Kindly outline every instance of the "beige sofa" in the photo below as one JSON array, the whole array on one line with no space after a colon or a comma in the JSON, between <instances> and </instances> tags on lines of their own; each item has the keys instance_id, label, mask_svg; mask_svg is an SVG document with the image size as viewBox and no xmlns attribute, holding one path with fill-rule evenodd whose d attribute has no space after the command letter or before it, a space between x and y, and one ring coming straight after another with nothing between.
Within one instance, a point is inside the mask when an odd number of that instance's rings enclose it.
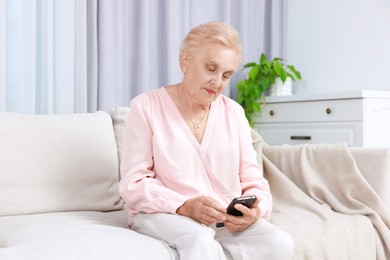
<instances>
[{"instance_id":1,"label":"beige sofa","mask_svg":"<svg viewBox=\"0 0 390 260\"><path fill-rule=\"evenodd\" d=\"M163 242L142 235L128 229L126 215L118 192L119 168L121 153L121 142L128 112L128 108L115 108L108 113L102 112L67 115L24 115L13 113L0 113L0 259L178 259L176 251ZM354 153L364 169L375 167L379 171L387 171L389 158L383 150L355 149ZM383 190L383 181L389 181L385 174L379 172L376 176L364 175L374 188L378 190L385 202L389 203L389 190ZM305 249L297 245L298 254ZM382 158L376 157L371 157L379 154ZM372 160L378 160L373 165ZM278 210L277 217L281 214Z\"/></svg>"},{"instance_id":2,"label":"beige sofa","mask_svg":"<svg viewBox=\"0 0 390 260\"><path fill-rule=\"evenodd\" d=\"M163 242L142 235L128 229L126 216L118 191L119 169L118 144L127 114L127 109L113 109L110 113L102 112L68 115L23 115L12 113L0 113L0 259L38 259L89 259L176 259L176 252Z\"/></svg>"}]
</instances>

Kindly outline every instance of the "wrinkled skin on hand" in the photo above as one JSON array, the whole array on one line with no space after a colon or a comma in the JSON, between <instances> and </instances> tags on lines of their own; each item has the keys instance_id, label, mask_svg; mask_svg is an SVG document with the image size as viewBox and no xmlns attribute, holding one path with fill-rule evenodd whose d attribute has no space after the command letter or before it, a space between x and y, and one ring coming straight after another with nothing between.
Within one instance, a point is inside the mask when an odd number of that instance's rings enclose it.
<instances>
[{"instance_id":1,"label":"wrinkled skin on hand","mask_svg":"<svg viewBox=\"0 0 390 260\"><path fill-rule=\"evenodd\" d=\"M188 200L181 206L177 209L176 213L179 215L187 216L202 224L207 225L223 222L226 228L231 232L239 232L244 230L255 222L259 219L261 212L258 206L259 202L259 198L250 209L245 206L240 204L236 204L235 208L243 213L243 216L231 216L226 213L226 208L224 207L218 202L212 198L207 196L200 196Z\"/></svg>"}]
</instances>

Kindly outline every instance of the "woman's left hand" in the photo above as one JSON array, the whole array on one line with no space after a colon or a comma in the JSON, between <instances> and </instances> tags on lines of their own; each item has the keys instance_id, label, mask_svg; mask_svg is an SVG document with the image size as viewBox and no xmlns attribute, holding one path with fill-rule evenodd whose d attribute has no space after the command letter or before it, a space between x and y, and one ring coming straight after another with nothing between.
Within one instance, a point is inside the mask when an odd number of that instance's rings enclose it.
<instances>
[{"instance_id":1,"label":"woman's left hand","mask_svg":"<svg viewBox=\"0 0 390 260\"><path fill-rule=\"evenodd\" d=\"M251 208L247 208L247 207L241 204L237 204L236 203L235 208L243 213L243 216L235 216L229 215L228 214L227 219L224 223L225 227L232 233L236 232L240 232L246 229L247 228L259 219L261 212L260 208L258 206L260 201L258 198Z\"/></svg>"}]
</instances>

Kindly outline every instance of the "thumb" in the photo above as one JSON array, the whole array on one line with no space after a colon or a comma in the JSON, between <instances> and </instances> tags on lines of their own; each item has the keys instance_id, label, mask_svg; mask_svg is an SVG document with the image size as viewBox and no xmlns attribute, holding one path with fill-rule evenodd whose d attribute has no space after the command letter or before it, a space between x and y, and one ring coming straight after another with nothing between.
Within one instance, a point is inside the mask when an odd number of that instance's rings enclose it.
<instances>
[{"instance_id":1,"label":"thumb","mask_svg":"<svg viewBox=\"0 0 390 260\"><path fill-rule=\"evenodd\" d=\"M252 208L254 208L258 207L261 200L259 199L261 198L257 198L255 202L252 206Z\"/></svg>"}]
</instances>

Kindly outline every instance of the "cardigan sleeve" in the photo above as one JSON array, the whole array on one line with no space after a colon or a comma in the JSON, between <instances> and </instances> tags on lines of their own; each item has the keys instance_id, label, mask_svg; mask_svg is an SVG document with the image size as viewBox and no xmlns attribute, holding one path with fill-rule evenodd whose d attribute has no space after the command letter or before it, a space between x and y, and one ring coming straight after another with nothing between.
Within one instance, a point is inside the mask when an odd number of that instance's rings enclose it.
<instances>
[{"instance_id":1,"label":"cardigan sleeve","mask_svg":"<svg viewBox=\"0 0 390 260\"><path fill-rule=\"evenodd\" d=\"M272 198L268 181L264 178L262 173L263 169L259 165L257 161L257 157L256 152L252 144L252 139L249 125L244 112L242 108L240 107L237 112L239 130L240 156L240 181L242 190L244 195L256 195L260 200L259 206L261 210L261 216L259 217L269 220L272 209Z\"/></svg>"},{"instance_id":2,"label":"cardigan sleeve","mask_svg":"<svg viewBox=\"0 0 390 260\"><path fill-rule=\"evenodd\" d=\"M121 166L121 179L119 187L121 196L125 203L125 207L129 212L129 216L133 215L138 212L151 213L157 212L176 213L176 209L182 205L189 198L172 190L167 188L157 179L153 169L154 165L152 141L153 133L152 129L150 125L151 106L147 95L140 95L132 100L130 106L130 110L125 132Z\"/></svg>"}]
</instances>

